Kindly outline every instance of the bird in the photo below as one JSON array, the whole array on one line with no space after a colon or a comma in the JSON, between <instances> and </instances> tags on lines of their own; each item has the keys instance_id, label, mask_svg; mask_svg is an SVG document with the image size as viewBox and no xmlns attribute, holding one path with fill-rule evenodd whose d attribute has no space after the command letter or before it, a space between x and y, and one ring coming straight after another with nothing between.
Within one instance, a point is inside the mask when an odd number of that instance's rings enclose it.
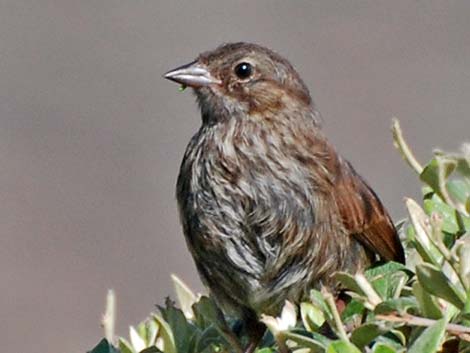
<instances>
[{"instance_id":1,"label":"bird","mask_svg":"<svg viewBox=\"0 0 470 353\"><path fill-rule=\"evenodd\" d=\"M259 321L261 314L278 315L285 300L297 303L308 297L309 289L325 287L335 290L338 286L334 274L339 271L358 273L379 260L405 263L404 252L392 220L376 194L346 159L339 155L322 130L322 119L301 76L285 58L268 48L251 42L224 43L213 50L201 53L194 61L167 72L163 77L193 90L201 112L201 126L187 145L177 180L176 195L181 222L186 241L202 281L223 311L241 319L251 337L246 352L252 352L265 333L265 326Z\"/></svg>"}]
</instances>

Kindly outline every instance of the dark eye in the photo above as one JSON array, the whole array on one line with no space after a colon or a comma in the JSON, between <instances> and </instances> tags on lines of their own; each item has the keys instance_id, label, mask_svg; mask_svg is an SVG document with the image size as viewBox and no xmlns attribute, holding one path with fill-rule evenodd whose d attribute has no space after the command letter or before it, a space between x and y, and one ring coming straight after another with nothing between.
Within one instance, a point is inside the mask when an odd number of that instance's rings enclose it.
<instances>
[{"instance_id":1,"label":"dark eye","mask_svg":"<svg viewBox=\"0 0 470 353\"><path fill-rule=\"evenodd\" d=\"M251 64L244 62L242 62L235 67L234 71L237 77L241 79L246 79L251 76L253 70Z\"/></svg>"}]
</instances>

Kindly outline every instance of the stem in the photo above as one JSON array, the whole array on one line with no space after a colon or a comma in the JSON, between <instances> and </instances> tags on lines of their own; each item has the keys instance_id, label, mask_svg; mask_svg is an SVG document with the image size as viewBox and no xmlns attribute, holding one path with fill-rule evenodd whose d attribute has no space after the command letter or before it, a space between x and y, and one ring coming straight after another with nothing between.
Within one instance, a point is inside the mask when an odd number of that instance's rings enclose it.
<instances>
[{"instance_id":1,"label":"stem","mask_svg":"<svg viewBox=\"0 0 470 353\"><path fill-rule=\"evenodd\" d=\"M429 218L431 226L431 234L430 241L434 244L445 260L450 266L460 282L466 293L469 288L468 288L466 280L462 275L460 268L459 259L457 255L452 253L445 245L442 239L442 228L443 220L441 216L434 212L433 212Z\"/></svg>"},{"instance_id":2,"label":"stem","mask_svg":"<svg viewBox=\"0 0 470 353\"><path fill-rule=\"evenodd\" d=\"M282 334L285 340L289 340L294 342L301 346L305 347L310 349L310 353L323 352L324 352L326 347L321 343L317 341L312 338L308 337L302 335L287 331L288 332L283 332Z\"/></svg>"},{"instance_id":3,"label":"stem","mask_svg":"<svg viewBox=\"0 0 470 353\"><path fill-rule=\"evenodd\" d=\"M459 273L464 283L465 283L464 287L468 293L470 289L470 257L469 259L470 251L470 244L466 243L466 242L459 239L456 243L457 254L459 259Z\"/></svg>"},{"instance_id":4,"label":"stem","mask_svg":"<svg viewBox=\"0 0 470 353\"><path fill-rule=\"evenodd\" d=\"M357 283L361 289L365 294L373 308L374 308L383 301L363 274L359 273L355 275L356 284Z\"/></svg>"},{"instance_id":5,"label":"stem","mask_svg":"<svg viewBox=\"0 0 470 353\"><path fill-rule=\"evenodd\" d=\"M395 291L393 295L394 300L399 298L402 291L406 283L406 279L407 280L405 276L404 276L400 278Z\"/></svg>"},{"instance_id":6,"label":"stem","mask_svg":"<svg viewBox=\"0 0 470 353\"><path fill-rule=\"evenodd\" d=\"M422 174L423 168L417 160L408 145L404 139L400 125L400 124L397 118L393 118L392 123L392 132L395 146L399 151L405 161L419 174Z\"/></svg>"},{"instance_id":7,"label":"stem","mask_svg":"<svg viewBox=\"0 0 470 353\"><path fill-rule=\"evenodd\" d=\"M289 353L290 351L286 343L286 338L283 334L279 334L279 335L275 337L278 347L280 353Z\"/></svg>"},{"instance_id":8,"label":"stem","mask_svg":"<svg viewBox=\"0 0 470 353\"><path fill-rule=\"evenodd\" d=\"M336 305L333 295L329 292L325 290L324 289L323 295L326 302L327 303L332 314L335 325L338 332L339 337L343 340L349 343L349 339L346 332L338 311Z\"/></svg>"},{"instance_id":9,"label":"stem","mask_svg":"<svg viewBox=\"0 0 470 353\"><path fill-rule=\"evenodd\" d=\"M442 254L443 254L444 258L450 266L452 270L456 275L464 290L466 293L469 290L466 279L462 274L460 270L459 260L455 258L455 256L451 254L445 246L444 244L439 244L441 243L437 242L435 244Z\"/></svg>"},{"instance_id":10,"label":"stem","mask_svg":"<svg viewBox=\"0 0 470 353\"><path fill-rule=\"evenodd\" d=\"M114 291L110 289L107 294L106 301L105 313L103 314L102 321L102 326L104 330L105 337L109 343L114 343L115 332L116 310L116 299Z\"/></svg>"},{"instance_id":11,"label":"stem","mask_svg":"<svg viewBox=\"0 0 470 353\"><path fill-rule=\"evenodd\" d=\"M376 318L380 320L391 322L403 323L408 324L414 326L421 326L426 327L431 326L437 322L437 320L430 319L407 314L399 316L393 314L388 315L376 315ZM446 331L459 336L463 334L467 335L470 334L470 327L465 326L457 324L447 323L446 326Z\"/></svg>"}]
</instances>

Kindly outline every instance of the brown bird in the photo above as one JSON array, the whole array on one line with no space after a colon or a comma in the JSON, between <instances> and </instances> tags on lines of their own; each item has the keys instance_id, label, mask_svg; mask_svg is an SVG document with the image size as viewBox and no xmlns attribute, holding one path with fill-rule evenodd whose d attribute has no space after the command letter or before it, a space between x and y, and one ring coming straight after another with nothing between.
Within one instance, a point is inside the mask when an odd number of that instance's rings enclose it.
<instances>
[{"instance_id":1,"label":"brown bird","mask_svg":"<svg viewBox=\"0 0 470 353\"><path fill-rule=\"evenodd\" d=\"M276 315L286 299L297 303L308 294L309 288L326 286L334 290L337 285L332 276L336 271L359 272L378 259L404 262L404 253L392 221L375 193L328 141L321 130L319 116L304 82L289 62L269 49L250 43L231 43L201 54L195 61L168 72L164 77L194 89L202 116L202 125L187 146L177 182L177 197L184 234L202 280L224 311L237 315L246 323L252 341L246 351L252 351L263 335L265 328L257 319L261 313Z\"/></svg>"}]
</instances>

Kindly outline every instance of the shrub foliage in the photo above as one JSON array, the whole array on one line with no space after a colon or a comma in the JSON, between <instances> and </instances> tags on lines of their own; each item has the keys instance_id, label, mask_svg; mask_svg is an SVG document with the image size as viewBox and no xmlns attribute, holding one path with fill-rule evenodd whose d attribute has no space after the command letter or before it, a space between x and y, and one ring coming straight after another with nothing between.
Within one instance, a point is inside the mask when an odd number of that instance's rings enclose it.
<instances>
[{"instance_id":1,"label":"shrub foliage","mask_svg":"<svg viewBox=\"0 0 470 353\"><path fill-rule=\"evenodd\" d=\"M397 225L407 254L407 266L391 262L370 268L362 274L337 273L337 278L352 299L340 313L331 294L326 291L312 290L308 301L302 303L297 307L288 301L279 317L262 316L269 330L257 350L258 353L272 353L282 345L297 353L356 353L360 352L393 353L470 352L470 145L464 145L460 153L435 152L433 157L424 167L416 160L402 136L398 122L394 120L393 129L395 145L423 183L421 202L405 198L408 217ZM233 329L240 325L234 318L224 317L211 298L195 294L179 279L173 275L177 304L169 299L145 320L130 329L129 338L115 337L113 331L113 300L108 300L108 308L103 322L106 337L90 353L193 353L234 352L233 344L225 329L227 325ZM247 344L247 338L241 332L238 338L240 347Z\"/></svg>"}]
</instances>

